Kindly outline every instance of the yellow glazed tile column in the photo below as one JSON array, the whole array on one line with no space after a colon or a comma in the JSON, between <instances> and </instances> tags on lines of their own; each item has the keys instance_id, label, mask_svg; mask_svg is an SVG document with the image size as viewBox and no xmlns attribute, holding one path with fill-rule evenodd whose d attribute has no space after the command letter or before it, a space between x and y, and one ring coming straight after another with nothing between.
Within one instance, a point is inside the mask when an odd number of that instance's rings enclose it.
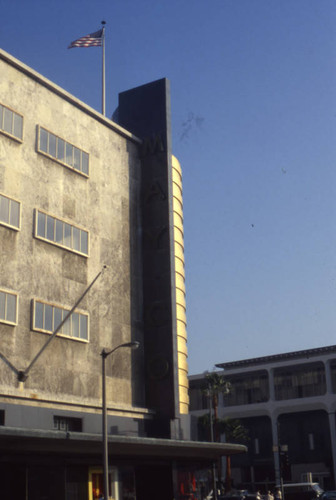
<instances>
[{"instance_id":1,"label":"yellow glazed tile column","mask_svg":"<svg viewBox=\"0 0 336 500\"><path fill-rule=\"evenodd\" d=\"M173 200L174 239L175 257L175 272L176 294L177 335L178 363L179 402L181 414L187 414L189 409L188 380L187 345L186 318L185 285L184 254L183 210L182 189L182 176L181 167L177 159L173 155L172 160Z\"/></svg>"}]
</instances>

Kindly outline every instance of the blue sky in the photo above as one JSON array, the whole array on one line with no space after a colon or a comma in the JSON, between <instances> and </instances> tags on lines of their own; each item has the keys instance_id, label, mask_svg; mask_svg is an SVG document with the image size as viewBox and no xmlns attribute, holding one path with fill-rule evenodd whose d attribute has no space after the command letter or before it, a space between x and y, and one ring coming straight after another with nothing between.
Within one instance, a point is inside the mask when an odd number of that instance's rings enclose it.
<instances>
[{"instance_id":1,"label":"blue sky","mask_svg":"<svg viewBox=\"0 0 336 500\"><path fill-rule=\"evenodd\" d=\"M183 168L188 336L190 374L202 372L221 362L335 344L336 296L336 168L336 69L336 2L332 0L139 0L56 0L1 0L0 44L2 48L97 110L101 109L101 50L97 48L66 50L72 40L99 29L101 20L106 20L106 72L107 115L111 116L116 106L119 92L165 76L171 80L173 149Z\"/></svg>"}]
</instances>

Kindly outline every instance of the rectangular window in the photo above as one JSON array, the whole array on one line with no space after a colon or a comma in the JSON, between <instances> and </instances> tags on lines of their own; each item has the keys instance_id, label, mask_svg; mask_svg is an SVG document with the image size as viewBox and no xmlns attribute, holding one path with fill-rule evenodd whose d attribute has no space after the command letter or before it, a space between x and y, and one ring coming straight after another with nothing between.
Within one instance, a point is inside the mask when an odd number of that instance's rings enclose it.
<instances>
[{"instance_id":1,"label":"rectangular window","mask_svg":"<svg viewBox=\"0 0 336 500\"><path fill-rule=\"evenodd\" d=\"M35 232L35 237L45 240L63 248L65 248L82 255L88 256L88 231L67 223L62 220L46 214L36 209Z\"/></svg>"},{"instance_id":2,"label":"rectangular window","mask_svg":"<svg viewBox=\"0 0 336 500\"><path fill-rule=\"evenodd\" d=\"M39 142L39 148L41 152L48 153L48 133L44 129L40 129Z\"/></svg>"},{"instance_id":3,"label":"rectangular window","mask_svg":"<svg viewBox=\"0 0 336 500\"><path fill-rule=\"evenodd\" d=\"M71 431L74 432L82 432L82 419L78 418L59 416L54 416L53 420L54 422L54 428L55 430L59 430L67 432Z\"/></svg>"},{"instance_id":4,"label":"rectangular window","mask_svg":"<svg viewBox=\"0 0 336 500\"><path fill-rule=\"evenodd\" d=\"M57 158L59 161L64 163L65 161L65 141L59 138L58 137L57 144Z\"/></svg>"},{"instance_id":5,"label":"rectangular window","mask_svg":"<svg viewBox=\"0 0 336 500\"><path fill-rule=\"evenodd\" d=\"M50 157L60 163L88 177L89 171L89 154L52 133L42 127L38 127L38 142L37 151Z\"/></svg>"},{"instance_id":6,"label":"rectangular window","mask_svg":"<svg viewBox=\"0 0 336 500\"><path fill-rule=\"evenodd\" d=\"M23 136L23 116L15 112L4 105L0 104L0 131L5 134L22 142Z\"/></svg>"},{"instance_id":7,"label":"rectangular window","mask_svg":"<svg viewBox=\"0 0 336 500\"><path fill-rule=\"evenodd\" d=\"M322 362L318 362L314 363L309 363L293 367L283 367L275 369L274 372L275 399L278 400L282 400L298 398L303 398L324 395L326 391L326 382L325 369Z\"/></svg>"},{"instance_id":8,"label":"rectangular window","mask_svg":"<svg viewBox=\"0 0 336 500\"><path fill-rule=\"evenodd\" d=\"M17 294L5 291L6 290L0 290L0 322L12 325L17 325L17 307L18 299Z\"/></svg>"},{"instance_id":9,"label":"rectangular window","mask_svg":"<svg viewBox=\"0 0 336 500\"><path fill-rule=\"evenodd\" d=\"M19 202L8 197L4 195L0 194L0 224L5 225L16 230L20 229L20 204Z\"/></svg>"},{"instance_id":10,"label":"rectangular window","mask_svg":"<svg viewBox=\"0 0 336 500\"><path fill-rule=\"evenodd\" d=\"M33 314L32 329L49 333L53 333L60 324L65 318L70 309L68 309L55 305L47 303L34 299L33 304ZM69 337L86 341L89 339L88 324L88 313L75 311L72 314L64 324L57 335Z\"/></svg>"},{"instance_id":11,"label":"rectangular window","mask_svg":"<svg viewBox=\"0 0 336 500\"><path fill-rule=\"evenodd\" d=\"M234 375L227 379L231 385L231 390L227 393L223 394L224 402L224 406L230 406L254 404L258 403L265 402L269 399L269 388L268 375L266 371L262 370L260 371L250 372L238 375Z\"/></svg>"},{"instance_id":12,"label":"rectangular window","mask_svg":"<svg viewBox=\"0 0 336 500\"><path fill-rule=\"evenodd\" d=\"M197 380L195 381L190 381L189 391L190 405L190 411L196 410L209 409L209 398L207 394L206 387L203 380Z\"/></svg>"}]
</instances>

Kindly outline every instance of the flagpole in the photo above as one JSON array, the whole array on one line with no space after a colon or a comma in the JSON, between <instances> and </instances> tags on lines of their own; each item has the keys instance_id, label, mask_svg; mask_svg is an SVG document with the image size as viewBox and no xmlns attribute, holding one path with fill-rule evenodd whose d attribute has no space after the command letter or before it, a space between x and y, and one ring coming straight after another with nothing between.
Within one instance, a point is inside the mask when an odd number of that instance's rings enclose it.
<instances>
[{"instance_id":1,"label":"flagpole","mask_svg":"<svg viewBox=\"0 0 336 500\"><path fill-rule=\"evenodd\" d=\"M106 22L102 21L101 23L103 27L102 30L103 30L102 37L102 113L105 117L105 68L105 26Z\"/></svg>"}]
</instances>

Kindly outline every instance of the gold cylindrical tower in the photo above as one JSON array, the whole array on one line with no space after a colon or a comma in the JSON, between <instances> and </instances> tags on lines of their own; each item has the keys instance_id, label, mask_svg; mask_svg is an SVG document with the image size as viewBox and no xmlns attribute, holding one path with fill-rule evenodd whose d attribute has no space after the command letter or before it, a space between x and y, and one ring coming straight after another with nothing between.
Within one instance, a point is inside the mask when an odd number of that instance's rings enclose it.
<instances>
[{"instance_id":1,"label":"gold cylindrical tower","mask_svg":"<svg viewBox=\"0 0 336 500\"><path fill-rule=\"evenodd\" d=\"M183 210L182 189L182 174L181 167L177 159L173 155L172 160L173 202L174 240L175 270L176 302L177 330L178 368L179 398L180 413L187 414L189 409L188 380L187 345L186 318L185 283L184 252Z\"/></svg>"}]
</instances>

